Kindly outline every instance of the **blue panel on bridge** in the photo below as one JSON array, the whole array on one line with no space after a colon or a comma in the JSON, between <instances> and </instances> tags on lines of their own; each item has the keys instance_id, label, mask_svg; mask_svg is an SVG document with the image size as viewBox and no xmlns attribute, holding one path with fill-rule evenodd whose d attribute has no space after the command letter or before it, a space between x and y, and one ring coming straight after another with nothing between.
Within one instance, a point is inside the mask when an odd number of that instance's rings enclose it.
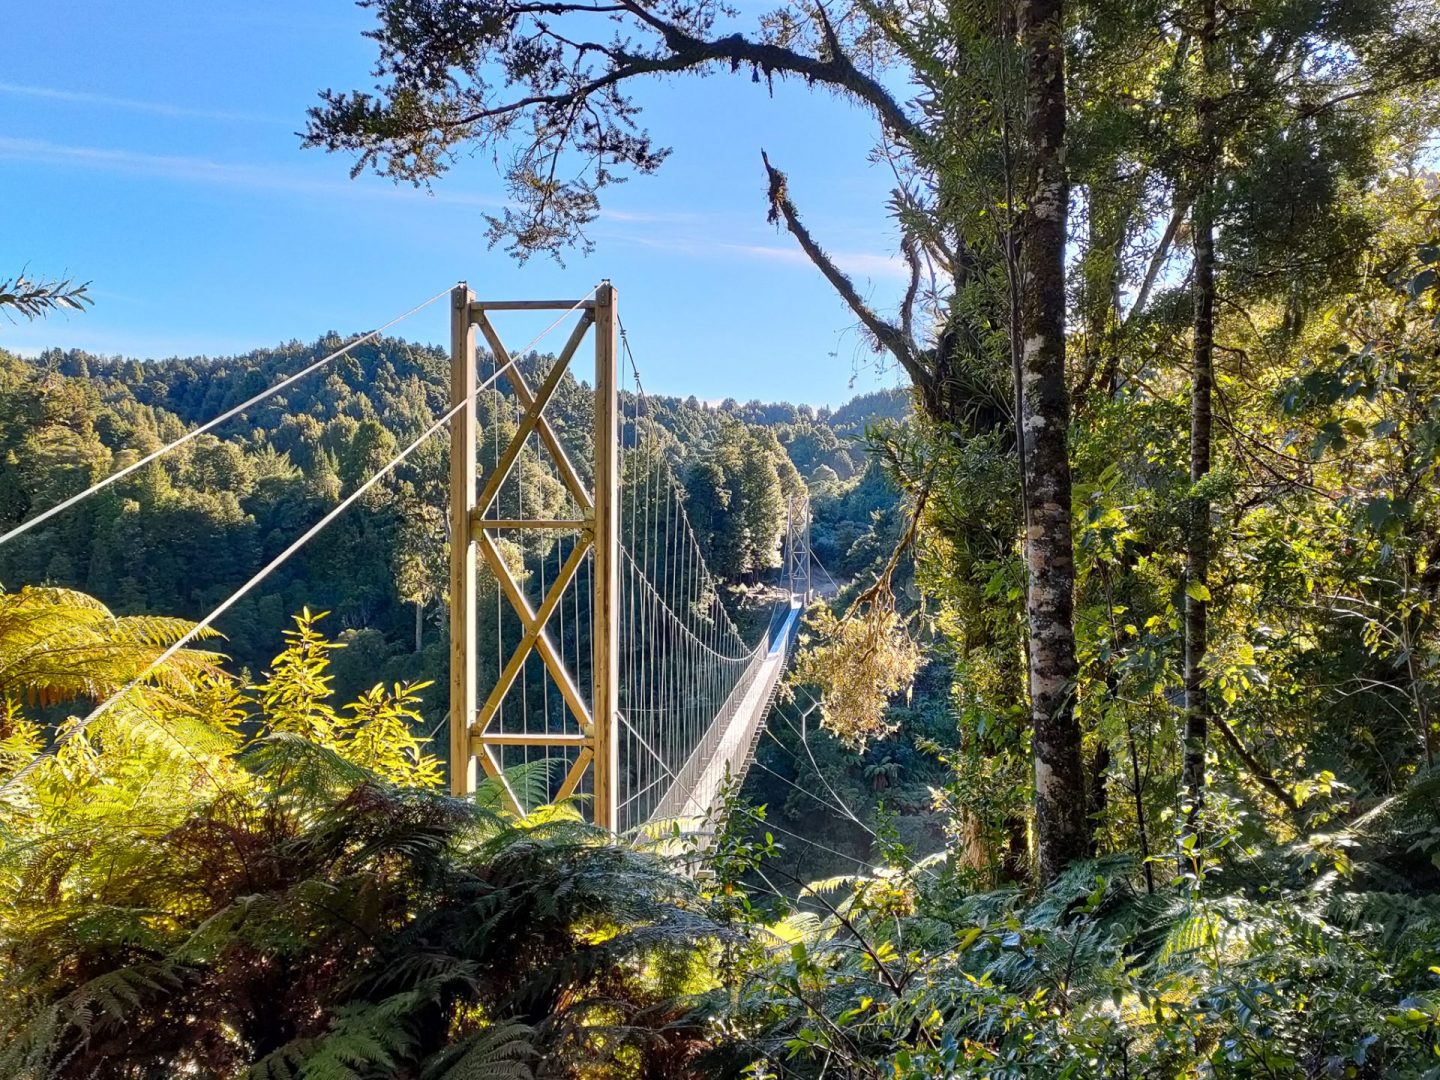
<instances>
[{"instance_id":1,"label":"blue panel on bridge","mask_svg":"<svg viewBox=\"0 0 1440 1080\"><path fill-rule=\"evenodd\" d=\"M768 655L774 655L792 640L797 629L802 610L799 604L793 603L788 610L779 612L772 619L768 633Z\"/></svg>"}]
</instances>

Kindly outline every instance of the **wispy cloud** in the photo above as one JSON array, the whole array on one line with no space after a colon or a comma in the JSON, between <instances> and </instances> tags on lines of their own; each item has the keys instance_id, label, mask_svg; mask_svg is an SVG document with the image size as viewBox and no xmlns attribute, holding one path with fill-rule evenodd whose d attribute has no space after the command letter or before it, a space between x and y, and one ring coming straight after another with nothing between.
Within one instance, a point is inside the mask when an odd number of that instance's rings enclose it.
<instances>
[{"instance_id":1,"label":"wispy cloud","mask_svg":"<svg viewBox=\"0 0 1440 1080\"><path fill-rule=\"evenodd\" d=\"M242 111L206 109L168 103L142 100L119 96L41 86L0 82L0 93L37 99L123 110L181 119L203 119L213 121L276 124L285 124L285 119Z\"/></svg>"},{"instance_id":2,"label":"wispy cloud","mask_svg":"<svg viewBox=\"0 0 1440 1080\"><path fill-rule=\"evenodd\" d=\"M908 279L907 266L899 256L881 253L837 251L828 253L830 258L839 269L852 276L882 279ZM813 269L813 264L803 251L796 248L765 245L748 245L727 243L718 245L722 249L769 261L791 264Z\"/></svg>"},{"instance_id":3,"label":"wispy cloud","mask_svg":"<svg viewBox=\"0 0 1440 1080\"><path fill-rule=\"evenodd\" d=\"M375 181L345 181L276 166L242 164L186 155L170 155L0 136L0 160L150 177L171 182L232 187L318 197L427 201L492 209L505 205L502 198L445 190L428 193L407 186ZM798 247L738 242L720 237L735 236L735 222L720 222L711 215L674 211L605 210L600 219L612 227L604 231L605 238L695 257L748 259L811 270L812 265ZM874 252L841 250L830 253L835 264L852 276L874 280L905 280L908 272L899 256Z\"/></svg>"},{"instance_id":4,"label":"wispy cloud","mask_svg":"<svg viewBox=\"0 0 1440 1080\"><path fill-rule=\"evenodd\" d=\"M738 243L705 236L641 235L633 231L610 233L611 238L651 248L698 257L728 257L756 260L809 270L815 269L808 257L798 247ZM872 252L850 251L835 251L828 254L837 267L855 277L883 280L906 280L908 271L900 256Z\"/></svg>"},{"instance_id":5,"label":"wispy cloud","mask_svg":"<svg viewBox=\"0 0 1440 1080\"><path fill-rule=\"evenodd\" d=\"M240 186L327 191L337 186L261 167L220 162L190 156L153 154L126 150L56 143L46 140L0 137L0 159L47 165L69 166L109 172L120 172L158 176L177 180L232 184Z\"/></svg>"},{"instance_id":6,"label":"wispy cloud","mask_svg":"<svg viewBox=\"0 0 1440 1080\"><path fill-rule=\"evenodd\" d=\"M431 196L406 186L327 179L277 167L247 165L182 155L162 155L119 149L60 144L44 140L0 137L0 159L29 163L153 177L176 182L229 186L245 189L289 192L302 195L421 200L427 198L451 204L493 207L501 201L480 195L446 192Z\"/></svg>"},{"instance_id":7,"label":"wispy cloud","mask_svg":"<svg viewBox=\"0 0 1440 1080\"><path fill-rule=\"evenodd\" d=\"M610 222L629 224L634 223L641 224L695 225L704 223L707 219L706 215L683 211L642 211L602 207L597 218L603 223Z\"/></svg>"}]
</instances>

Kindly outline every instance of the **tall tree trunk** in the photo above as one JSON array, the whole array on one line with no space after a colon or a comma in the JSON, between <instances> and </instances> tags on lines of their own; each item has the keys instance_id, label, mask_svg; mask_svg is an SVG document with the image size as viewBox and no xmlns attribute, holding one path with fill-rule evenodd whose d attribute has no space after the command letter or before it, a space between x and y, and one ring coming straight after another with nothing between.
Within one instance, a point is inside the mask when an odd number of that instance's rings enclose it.
<instances>
[{"instance_id":1,"label":"tall tree trunk","mask_svg":"<svg viewBox=\"0 0 1440 1080\"><path fill-rule=\"evenodd\" d=\"M1067 444L1069 405L1065 376L1065 243L1068 190L1063 156L1065 136L1065 91L1063 57L1063 0L1020 0L1018 23L1025 75L1025 130L1028 153L1027 201L1021 265L1022 393L1021 427L1027 451L1024 475L1028 572L1029 682L1032 711L1038 868L1041 882L1050 881L1071 862L1085 856L1089 843L1084 762L1073 698L1076 664L1073 618L1074 564L1071 522L1071 482Z\"/></svg>"},{"instance_id":2,"label":"tall tree trunk","mask_svg":"<svg viewBox=\"0 0 1440 1080\"><path fill-rule=\"evenodd\" d=\"M1192 487L1204 480L1211 468L1213 360L1213 328L1215 297L1214 225L1215 159L1218 149L1211 82L1214 76L1216 13L1215 0L1204 0L1201 33L1203 83L1197 105L1199 140L1196 189L1192 220L1194 252L1193 285L1193 365L1191 415L1190 476ZM1188 806L1185 829L1194 832L1204 807L1209 707L1205 676L1210 548L1210 500L1202 495L1191 494L1187 514L1184 640L1184 682L1185 704L1183 760L1183 783Z\"/></svg>"},{"instance_id":3,"label":"tall tree trunk","mask_svg":"<svg viewBox=\"0 0 1440 1080\"><path fill-rule=\"evenodd\" d=\"M423 645L423 618L425 605L423 600L417 599L414 603L415 612L414 633L414 653L421 653Z\"/></svg>"},{"instance_id":4,"label":"tall tree trunk","mask_svg":"<svg viewBox=\"0 0 1440 1080\"><path fill-rule=\"evenodd\" d=\"M1118 364L1118 330L1120 321L1121 267L1132 202L1121 169L1115 163L1104 177L1093 180L1086 190L1086 220L1088 236L1081 266L1082 284L1079 306L1084 349L1072 396L1072 413L1077 419L1087 406L1090 394L1097 393L1107 399L1113 395L1113 383Z\"/></svg>"},{"instance_id":5,"label":"tall tree trunk","mask_svg":"<svg viewBox=\"0 0 1440 1080\"><path fill-rule=\"evenodd\" d=\"M1095 834L1108 809L1109 791L1109 773L1112 757L1108 742L1102 740L1097 747L1090 768L1089 793L1087 803L1087 811L1090 823L1090 834L1087 855L1092 858L1099 854Z\"/></svg>"},{"instance_id":6,"label":"tall tree trunk","mask_svg":"<svg viewBox=\"0 0 1440 1080\"><path fill-rule=\"evenodd\" d=\"M1131 773L1131 784L1136 816L1140 851L1147 890L1147 894L1153 895L1155 888L1153 869L1150 861L1149 844L1144 805L1144 782L1138 759L1138 753L1132 721L1127 714L1126 721L1127 746Z\"/></svg>"},{"instance_id":7,"label":"tall tree trunk","mask_svg":"<svg viewBox=\"0 0 1440 1080\"><path fill-rule=\"evenodd\" d=\"M1409 695L1413 701L1422 736L1422 748L1427 769L1433 769L1435 765L1435 743L1425 679L1416 655L1419 651L1426 608L1412 603L1407 605L1401 619L1401 640L1405 653ZM1407 593L1416 593L1427 605L1433 601L1425 587L1426 574L1421 574L1417 568L1415 553L1411 548L1404 557L1405 575L1403 585ZM1399 498L1392 496L1392 501L1398 502ZM1407 521L1406 532L1411 527Z\"/></svg>"}]
</instances>

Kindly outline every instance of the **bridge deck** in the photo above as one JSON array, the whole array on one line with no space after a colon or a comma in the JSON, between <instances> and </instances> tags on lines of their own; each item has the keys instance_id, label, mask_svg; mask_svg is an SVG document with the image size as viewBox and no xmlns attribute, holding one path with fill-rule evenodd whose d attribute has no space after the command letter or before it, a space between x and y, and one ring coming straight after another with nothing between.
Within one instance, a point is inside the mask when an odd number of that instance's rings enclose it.
<instances>
[{"instance_id":1,"label":"bridge deck","mask_svg":"<svg viewBox=\"0 0 1440 1080\"><path fill-rule=\"evenodd\" d=\"M684 828L697 826L714 809L728 777L743 778L770 706L781 680L800 620L801 604L793 600L789 609L773 623L767 636L767 646L760 648L705 738L694 750L652 815L651 821L679 821Z\"/></svg>"}]
</instances>

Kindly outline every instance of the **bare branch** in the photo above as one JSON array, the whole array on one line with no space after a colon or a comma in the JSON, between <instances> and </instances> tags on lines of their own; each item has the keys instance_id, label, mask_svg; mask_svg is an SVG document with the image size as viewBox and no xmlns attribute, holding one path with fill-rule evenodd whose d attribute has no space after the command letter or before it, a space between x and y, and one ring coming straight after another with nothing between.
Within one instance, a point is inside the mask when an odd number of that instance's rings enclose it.
<instances>
[{"instance_id":1,"label":"bare branch","mask_svg":"<svg viewBox=\"0 0 1440 1080\"><path fill-rule=\"evenodd\" d=\"M821 26L826 46L830 58L844 56L844 51L834 27L829 18L828 13L823 3L816 3L816 13Z\"/></svg>"},{"instance_id":2,"label":"bare branch","mask_svg":"<svg viewBox=\"0 0 1440 1080\"><path fill-rule=\"evenodd\" d=\"M1300 806L1294 795L1279 782L1240 741L1237 735L1227 721L1217 713L1210 718L1228 744L1256 781L1268 792L1293 813L1299 813Z\"/></svg>"},{"instance_id":3,"label":"bare branch","mask_svg":"<svg viewBox=\"0 0 1440 1080\"><path fill-rule=\"evenodd\" d=\"M860 297L851 280L823 250L800 220L788 193L785 175L771 165L766 152L762 150L762 157L769 179L768 195L770 206L769 217L773 224L782 220L807 256L842 298L879 345L891 353L907 372L918 384L925 385L931 381L931 375L920 362L913 341L898 327L882 318Z\"/></svg>"},{"instance_id":4,"label":"bare branch","mask_svg":"<svg viewBox=\"0 0 1440 1080\"><path fill-rule=\"evenodd\" d=\"M872 106L888 129L915 147L925 145L927 137L923 129L908 116L890 93L877 81L859 70L843 50L827 18L822 22L830 55L823 59L807 56L783 47L751 40L738 33L714 40L704 40L693 36L674 24L665 22L632 0L625 0L627 7L660 33L671 53L664 70L679 71L717 61L727 62L733 67L750 65L765 73L783 72L842 89Z\"/></svg>"},{"instance_id":5,"label":"bare branch","mask_svg":"<svg viewBox=\"0 0 1440 1080\"><path fill-rule=\"evenodd\" d=\"M1189 199L1177 199L1172 216L1171 217L1156 249L1152 255L1135 302L1126 316L1122 325L1127 327L1131 320L1144 309L1151 291L1166 260L1174 240L1189 208Z\"/></svg>"},{"instance_id":6,"label":"bare branch","mask_svg":"<svg viewBox=\"0 0 1440 1080\"><path fill-rule=\"evenodd\" d=\"M906 339L914 342L914 309L921 281L922 267L916 240L906 232L901 241L901 250L909 266L910 277L901 307L901 329Z\"/></svg>"},{"instance_id":7,"label":"bare branch","mask_svg":"<svg viewBox=\"0 0 1440 1080\"><path fill-rule=\"evenodd\" d=\"M877 81L860 71L846 54L827 17L821 19L829 55L823 58L806 56L789 48L751 40L738 33L710 40L697 37L658 17L639 3L626 3L615 8L595 8L563 4L524 6L519 10L540 9L555 15L581 11L626 10L660 33L669 53L650 56L615 50L591 41L575 47L580 54L590 51L603 52L616 65L607 73L571 91L554 95L535 95L489 109L479 110L445 122L444 127L459 128L535 106L562 106L635 77L693 70L714 63L726 63L735 68L749 65L768 75L778 72L797 75L809 81L838 87L873 107L887 130L916 146L926 141L924 130L908 116L891 94Z\"/></svg>"}]
</instances>

